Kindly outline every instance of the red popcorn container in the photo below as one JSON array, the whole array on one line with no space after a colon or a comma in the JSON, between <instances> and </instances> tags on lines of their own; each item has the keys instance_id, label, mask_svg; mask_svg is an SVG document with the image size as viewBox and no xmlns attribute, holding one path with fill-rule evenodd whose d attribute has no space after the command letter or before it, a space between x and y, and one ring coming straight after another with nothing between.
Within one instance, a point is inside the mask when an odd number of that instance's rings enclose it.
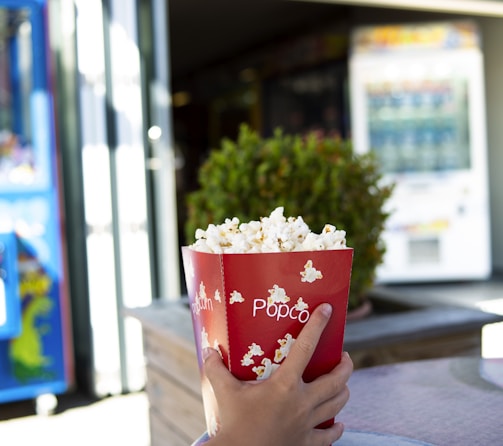
<instances>
[{"instance_id":1,"label":"red popcorn container","mask_svg":"<svg viewBox=\"0 0 503 446\"><path fill-rule=\"evenodd\" d=\"M204 375L202 367L202 352L205 347L212 347L219 351L225 364L232 374L241 380L261 380L270 376L288 354L290 348L313 310L321 303L328 302L334 309L314 354L305 371L303 378L308 382L333 369L339 362L342 354L353 254L353 248L313 251L228 254L216 254L197 251L189 247L181 247L199 365L201 371L203 400L208 433L213 436L219 427L218 409L211 386ZM334 420L328 420L322 427L332 425Z\"/></svg>"}]
</instances>

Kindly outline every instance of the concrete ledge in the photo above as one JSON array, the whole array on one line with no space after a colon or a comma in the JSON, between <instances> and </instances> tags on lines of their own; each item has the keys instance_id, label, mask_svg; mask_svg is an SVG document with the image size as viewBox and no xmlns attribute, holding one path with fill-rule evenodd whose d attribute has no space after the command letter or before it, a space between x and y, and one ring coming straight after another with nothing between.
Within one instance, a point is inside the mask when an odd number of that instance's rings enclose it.
<instances>
[{"instance_id":1,"label":"concrete ledge","mask_svg":"<svg viewBox=\"0 0 503 446\"><path fill-rule=\"evenodd\" d=\"M345 336L345 348L349 350L367 348L399 342L412 341L442 336L462 333L476 329L480 330L485 325L503 320L503 316L499 316L472 309L455 307L445 307L439 306L398 312L385 315L376 315L357 321L347 322Z\"/></svg>"},{"instance_id":2,"label":"concrete ledge","mask_svg":"<svg viewBox=\"0 0 503 446\"><path fill-rule=\"evenodd\" d=\"M485 281L432 284L417 284L377 286L370 292L369 296L377 311L369 317L362 320L347 323L345 334L345 348L351 353L356 368L411 360L435 358L458 355L480 355L482 340L482 326L503 321L503 310L497 313L479 310L488 304L496 302L503 298L503 282L500 277Z\"/></svg>"}]
</instances>

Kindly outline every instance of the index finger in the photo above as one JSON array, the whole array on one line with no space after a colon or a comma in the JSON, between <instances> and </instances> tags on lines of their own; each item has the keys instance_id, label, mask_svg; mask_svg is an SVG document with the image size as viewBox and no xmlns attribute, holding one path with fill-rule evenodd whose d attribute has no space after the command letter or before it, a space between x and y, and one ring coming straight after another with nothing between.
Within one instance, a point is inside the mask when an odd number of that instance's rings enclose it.
<instances>
[{"instance_id":1,"label":"index finger","mask_svg":"<svg viewBox=\"0 0 503 446\"><path fill-rule=\"evenodd\" d=\"M302 376L316 348L322 333L325 328L332 313L332 306L327 303L323 303L316 308L311 315L308 321L299 334L283 364L282 368L294 371L299 377Z\"/></svg>"}]
</instances>

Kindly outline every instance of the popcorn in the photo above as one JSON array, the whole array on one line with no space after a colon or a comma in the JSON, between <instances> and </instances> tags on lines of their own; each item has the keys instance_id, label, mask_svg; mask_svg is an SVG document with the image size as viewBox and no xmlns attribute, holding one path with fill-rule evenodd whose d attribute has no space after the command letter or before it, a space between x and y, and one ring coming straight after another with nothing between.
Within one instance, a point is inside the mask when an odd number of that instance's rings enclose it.
<instances>
[{"instance_id":1,"label":"popcorn","mask_svg":"<svg viewBox=\"0 0 503 446\"><path fill-rule=\"evenodd\" d=\"M190 247L196 250L204 252L221 254L228 253L286 252L342 249L346 248L346 231L338 229L334 226L327 223L320 234L313 233L301 217L284 217L284 207L278 207L267 217L263 217L258 221L252 221L245 223L240 223L237 217L226 219L222 225L209 224L206 230L197 229L195 234L196 242Z\"/></svg>"},{"instance_id":2,"label":"popcorn","mask_svg":"<svg viewBox=\"0 0 503 446\"><path fill-rule=\"evenodd\" d=\"M226 367L238 379L247 381L266 380L284 363L302 328L308 321L314 308L324 302L330 302L333 307L332 316L316 349L303 374L303 379L308 382L330 371L341 359L353 253L353 249L346 246L345 232L327 223L320 234L313 233L301 217L284 217L284 208L278 207L270 215L259 220L241 223L237 218L227 218L222 225L209 224L207 228L196 230L196 243L182 247L182 252L199 364L201 368L202 391L207 429L211 436L215 435L220 424L218 403L204 372L203 361L203 349L212 345L219 352ZM335 422L331 418L318 427L329 427Z\"/></svg>"}]
</instances>

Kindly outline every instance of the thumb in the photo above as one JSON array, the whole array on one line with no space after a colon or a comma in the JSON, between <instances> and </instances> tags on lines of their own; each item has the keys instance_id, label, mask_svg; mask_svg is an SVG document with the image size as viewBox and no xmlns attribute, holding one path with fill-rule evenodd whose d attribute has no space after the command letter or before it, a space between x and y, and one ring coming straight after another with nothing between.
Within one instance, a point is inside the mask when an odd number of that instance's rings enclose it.
<instances>
[{"instance_id":1,"label":"thumb","mask_svg":"<svg viewBox=\"0 0 503 446\"><path fill-rule=\"evenodd\" d=\"M203 370L213 389L216 395L219 395L221 391L228 390L230 386L235 385L238 381L230 372L224 364L220 355L215 349L209 348L205 348L203 351Z\"/></svg>"}]
</instances>

